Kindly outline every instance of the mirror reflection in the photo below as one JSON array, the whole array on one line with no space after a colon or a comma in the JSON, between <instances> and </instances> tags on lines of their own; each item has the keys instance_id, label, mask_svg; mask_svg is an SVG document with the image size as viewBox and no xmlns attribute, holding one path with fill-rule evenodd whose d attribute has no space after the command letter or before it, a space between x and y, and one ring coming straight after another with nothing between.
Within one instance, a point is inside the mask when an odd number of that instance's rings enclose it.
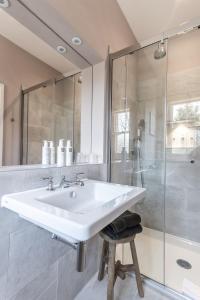
<instances>
[{"instance_id":1,"label":"mirror reflection","mask_svg":"<svg viewBox=\"0 0 200 300\"><path fill-rule=\"evenodd\" d=\"M48 82L43 84L39 87L33 88L24 92L22 102L22 149L20 160L22 164L41 164L41 141L48 141L50 148L54 147L53 151L56 152L56 147L61 139L64 139L64 147L67 147L67 140L71 148L73 144L73 155L71 160L76 160L76 154L80 152L81 117L81 88L83 77L81 72L74 75L58 80ZM48 164L55 164L57 157L49 158L49 162L42 162ZM54 152L53 156L57 155Z\"/></svg>"},{"instance_id":2,"label":"mirror reflection","mask_svg":"<svg viewBox=\"0 0 200 300\"><path fill-rule=\"evenodd\" d=\"M60 49L54 49L23 26L23 30L27 30L27 35L21 36L22 25L4 12L0 10L0 15L5 22L9 21L11 26L9 30L5 28L0 29L0 166L43 164L57 164L58 159L61 159L60 166L69 165L73 163L83 163L88 162L91 150L91 135L92 87L92 67L81 55L77 60L77 66L75 62L78 55L76 51L74 57L70 51L69 53L73 59L73 63L68 56L68 49L61 53ZM64 158L58 156L60 150ZM88 135L88 139L82 138ZM62 149L58 148L59 144Z\"/></svg>"}]
</instances>

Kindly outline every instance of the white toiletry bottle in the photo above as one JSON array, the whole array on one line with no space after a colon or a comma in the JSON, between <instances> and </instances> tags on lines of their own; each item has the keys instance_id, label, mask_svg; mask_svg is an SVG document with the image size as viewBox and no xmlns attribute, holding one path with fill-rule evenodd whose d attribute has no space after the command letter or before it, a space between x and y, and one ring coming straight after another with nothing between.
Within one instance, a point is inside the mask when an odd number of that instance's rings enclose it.
<instances>
[{"instance_id":1,"label":"white toiletry bottle","mask_svg":"<svg viewBox=\"0 0 200 300\"><path fill-rule=\"evenodd\" d=\"M57 165L61 167L61 166L65 166L65 150L64 143L64 139L60 139L59 142L59 144L57 148Z\"/></svg>"},{"instance_id":2,"label":"white toiletry bottle","mask_svg":"<svg viewBox=\"0 0 200 300\"><path fill-rule=\"evenodd\" d=\"M50 161L50 152L49 150L48 141L46 140L43 141L42 154L42 164L45 165L49 165Z\"/></svg>"},{"instance_id":3,"label":"white toiletry bottle","mask_svg":"<svg viewBox=\"0 0 200 300\"><path fill-rule=\"evenodd\" d=\"M49 141L49 145L50 155L50 164L53 165L55 164L55 149L53 141Z\"/></svg>"},{"instance_id":4,"label":"white toiletry bottle","mask_svg":"<svg viewBox=\"0 0 200 300\"><path fill-rule=\"evenodd\" d=\"M73 149L71 143L71 141L69 140L67 140L66 149L66 166L71 166L73 162Z\"/></svg>"}]
</instances>

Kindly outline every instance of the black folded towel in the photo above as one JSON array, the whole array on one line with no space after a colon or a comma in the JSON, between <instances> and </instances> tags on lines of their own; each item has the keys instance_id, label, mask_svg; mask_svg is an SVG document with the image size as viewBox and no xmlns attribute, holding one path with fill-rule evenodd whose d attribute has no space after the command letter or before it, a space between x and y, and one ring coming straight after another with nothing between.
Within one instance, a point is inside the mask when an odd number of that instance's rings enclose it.
<instances>
[{"instance_id":1,"label":"black folded towel","mask_svg":"<svg viewBox=\"0 0 200 300\"><path fill-rule=\"evenodd\" d=\"M128 228L121 232L117 233L112 231L112 229L108 226L103 229L103 233L109 236L111 239L116 240L126 238L131 236L135 234L141 233L142 231L143 230L141 225L139 224L133 227Z\"/></svg>"},{"instance_id":2,"label":"black folded towel","mask_svg":"<svg viewBox=\"0 0 200 300\"><path fill-rule=\"evenodd\" d=\"M130 212L131 211L125 211L124 213L117 218L111 223L106 227L109 227L109 231L111 231L114 233L119 233L127 229L135 226L141 223L141 218L138 214Z\"/></svg>"}]
</instances>

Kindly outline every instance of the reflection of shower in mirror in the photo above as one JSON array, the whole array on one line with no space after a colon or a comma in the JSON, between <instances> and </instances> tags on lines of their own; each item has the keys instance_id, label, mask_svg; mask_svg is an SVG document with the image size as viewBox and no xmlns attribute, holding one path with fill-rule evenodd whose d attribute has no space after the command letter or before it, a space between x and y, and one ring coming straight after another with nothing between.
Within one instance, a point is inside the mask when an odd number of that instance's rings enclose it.
<instances>
[{"instance_id":1,"label":"reflection of shower in mirror","mask_svg":"<svg viewBox=\"0 0 200 300\"><path fill-rule=\"evenodd\" d=\"M140 138L141 139L142 138L142 134L145 129L145 120L143 119L141 119L138 124L138 129L137 134L139 139Z\"/></svg>"}]
</instances>

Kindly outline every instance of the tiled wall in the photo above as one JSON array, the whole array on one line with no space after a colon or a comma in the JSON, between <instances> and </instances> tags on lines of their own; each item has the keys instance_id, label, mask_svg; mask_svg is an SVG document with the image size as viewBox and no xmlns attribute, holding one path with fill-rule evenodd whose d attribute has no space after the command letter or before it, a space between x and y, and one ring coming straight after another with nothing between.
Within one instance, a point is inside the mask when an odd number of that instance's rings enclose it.
<instances>
[{"instance_id":1,"label":"tiled wall","mask_svg":"<svg viewBox=\"0 0 200 300\"><path fill-rule=\"evenodd\" d=\"M0 300L72 300L97 270L98 240L96 236L88 242L87 255L87 265L84 273L80 273L76 272L76 252L65 244L51 239L50 233L18 217L18 215L4 208L0 208ZM69 179L75 172L84 172L88 178L97 179L105 179L105 165L86 165L84 166L77 166L62 168L38 169L10 171L4 171L0 172L0 198L3 194L26 190L32 188L40 187L46 184L40 179L44 176L50 175L54 176L55 182L59 182L61 175L66 175Z\"/></svg>"}]
</instances>

